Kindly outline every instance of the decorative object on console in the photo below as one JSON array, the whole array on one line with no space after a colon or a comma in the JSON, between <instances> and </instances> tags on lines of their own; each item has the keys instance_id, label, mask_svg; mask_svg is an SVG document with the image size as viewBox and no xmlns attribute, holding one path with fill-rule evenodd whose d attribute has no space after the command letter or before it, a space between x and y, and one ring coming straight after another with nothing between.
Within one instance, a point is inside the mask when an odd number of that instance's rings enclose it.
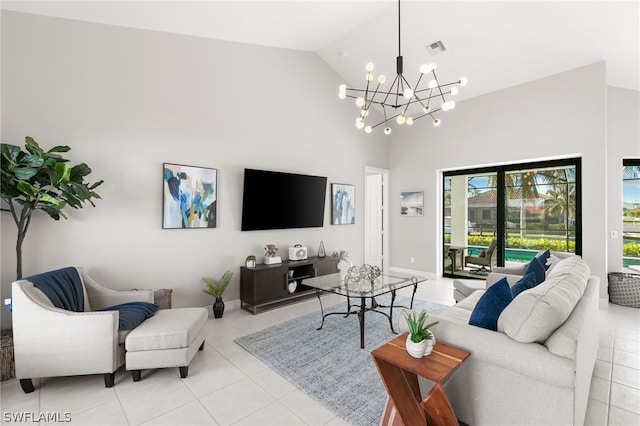
<instances>
[{"instance_id":1,"label":"decorative object on console","mask_svg":"<svg viewBox=\"0 0 640 426\"><path fill-rule=\"evenodd\" d=\"M213 309L214 317L217 318L222 318L225 306L222 300L222 296L233 276L233 272L226 271L219 280L208 277L201 278L205 285L204 292L214 297Z\"/></svg>"},{"instance_id":2,"label":"decorative object on console","mask_svg":"<svg viewBox=\"0 0 640 426\"><path fill-rule=\"evenodd\" d=\"M355 186L347 184L331 183L332 195L332 224L336 225L353 224L355 223Z\"/></svg>"},{"instance_id":3,"label":"decorative object on console","mask_svg":"<svg viewBox=\"0 0 640 426\"><path fill-rule=\"evenodd\" d=\"M419 313L412 311L403 311L402 314L405 318L409 331L406 342L406 348L409 355L415 358L419 358L431 354L435 341L435 337L429 328L439 323L439 320L425 325L428 315L424 310Z\"/></svg>"},{"instance_id":4,"label":"decorative object on console","mask_svg":"<svg viewBox=\"0 0 640 426\"><path fill-rule=\"evenodd\" d=\"M401 216L423 216L423 208L424 204L423 199L423 191L419 190L414 191L402 191L400 195L401 201Z\"/></svg>"},{"instance_id":5,"label":"decorative object on console","mask_svg":"<svg viewBox=\"0 0 640 426\"><path fill-rule=\"evenodd\" d=\"M279 249L274 245L270 244L269 244L265 246L265 258L264 263L267 264L275 264L282 263L281 257L276 255Z\"/></svg>"},{"instance_id":6,"label":"decorative object on console","mask_svg":"<svg viewBox=\"0 0 640 426\"><path fill-rule=\"evenodd\" d=\"M380 75L377 79L377 86L373 83L374 78L372 72L375 64L369 62L366 66L366 89L360 89L348 88L346 84L340 84L339 89L339 98L343 100L347 97L355 99L356 106L360 108L360 113L356 120L356 128L364 129L366 133L371 133L374 128L384 124L384 133L388 135L392 132L388 122L395 119L398 125L406 124L410 126L416 120L428 115L432 118L434 126L439 126L441 121L432 115L440 110L447 111L455 108L455 102L447 99L445 95L454 96L458 91L457 87L448 88L448 86L456 85L465 86L468 82L464 76L457 81L441 85L435 73L436 65L432 63L422 65L419 70L420 74L416 83L413 88L403 75L403 58L401 54L400 32L400 0L398 0L398 55L396 59L396 70L397 74L390 87L386 92L380 88L386 81L386 76ZM374 125L366 125L366 120L372 105L380 106L384 115L384 120ZM423 78L430 73L433 78L426 88L418 88ZM440 105L434 106L430 105L432 100L441 101ZM387 116L387 108L392 108L393 116Z\"/></svg>"},{"instance_id":7,"label":"decorative object on console","mask_svg":"<svg viewBox=\"0 0 640 426\"><path fill-rule=\"evenodd\" d=\"M248 255L245 262L245 266L249 268L254 268L256 265L256 257L253 255Z\"/></svg>"},{"instance_id":8,"label":"decorative object on console","mask_svg":"<svg viewBox=\"0 0 640 426\"><path fill-rule=\"evenodd\" d=\"M217 219L217 169L179 165L177 164L163 163L163 179L164 183L163 198L163 229L194 228L215 228Z\"/></svg>"},{"instance_id":9,"label":"decorative object on console","mask_svg":"<svg viewBox=\"0 0 640 426\"><path fill-rule=\"evenodd\" d=\"M300 244L295 244L294 246L289 248L289 260L306 260L308 256L308 252L307 247L304 247Z\"/></svg>"},{"instance_id":10,"label":"decorative object on console","mask_svg":"<svg viewBox=\"0 0 640 426\"><path fill-rule=\"evenodd\" d=\"M344 261L345 262L346 262L348 257L349 257L349 253L347 251L343 250L338 250L340 251L335 251L331 253L331 256L337 259L338 270L340 270L340 263Z\"/></svg>"},{"instance_id":11,"label":"decorative object on console","mask_svg":"<svg viewBox=\"0 0 640 426\"><path fill-rule=\"evenodd\" d=\"M324 245L322 240L321 239L320 245L318 251L317 257L322 258L326 257L326 254Z\"/></svg>"}]
</instances>

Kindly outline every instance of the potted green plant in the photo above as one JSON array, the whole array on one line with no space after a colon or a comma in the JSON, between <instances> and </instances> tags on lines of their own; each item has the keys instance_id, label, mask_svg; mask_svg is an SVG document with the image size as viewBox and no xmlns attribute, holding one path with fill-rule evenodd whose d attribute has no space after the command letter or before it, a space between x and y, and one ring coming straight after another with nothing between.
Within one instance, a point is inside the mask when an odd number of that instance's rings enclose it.
<instances>
[{"instance_id":1,"label":"potted green plant","mask_svg":"<svg viewBox=\"0 0 640 426\"><path fill-rule=\"evenodd\" d=\"M0 144L1 160L1 198L7 203L0 210L10 212L17 227L16 258L17 265L16 274L18 279L22 278L22 246L35 210L42 210L53 219L67 218L62 211L66 206L76 209L83 207L83 203L88 202L95 207L92 199L101 197L93 190L104 182L101 180L92 184L84 181L91 172L91 168L83 163L73 166L69 165L68 160L59 155L70 150L69 146L55 146L45 152L32 137L26 136L25 141L25 152L18 146L4 143Z\"/></svg>"},{"instance_id":2,"label":"potted green plant","mask_svg":"<svg viewBox=\"0 0 640 426\"><path fill-rule=\"evenodd\" d=\"M213 307L214 318L221 318L223 315L225 306L222 297L223 294L230 282L233 276L233 272L226 271L219 280L208 277L201 278L205 285L204 292L214 297L215 299Z\"/></svg>"},{"instance_id":3,"label":"potted green plant","mask_svg":"<svg viewBox=\"0 0 640 426\"><path fill-rule=\"evenodd\" d=\"M429 328L439 323L438 321L425 324L427 319L428 315L425 311L417 312L412 311L404 314L409 330L406 342L406 348L409 355L415 358L420 358L430 354L435 343L435 337Z\"/></svg>"},{"instance_id":4,"label":"potted green plant","mask_svg":"<svg viewBox=\"0 0 640 426\"><path fill-rule=\"evenodd\" d=\"M337 266L339 271L340 269L340 263L344 261L345 262L346 262L348 257L349 257L349 253L347 251L343 250L338 250L340 251L332 251L331 256L337 259Z\"/></svg>"}]
</instances>

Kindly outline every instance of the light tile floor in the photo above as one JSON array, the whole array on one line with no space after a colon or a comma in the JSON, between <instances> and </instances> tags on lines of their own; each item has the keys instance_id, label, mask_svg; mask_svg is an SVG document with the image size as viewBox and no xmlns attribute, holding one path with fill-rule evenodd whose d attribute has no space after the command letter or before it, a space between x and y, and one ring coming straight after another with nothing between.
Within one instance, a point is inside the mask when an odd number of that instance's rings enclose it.
<instances>
[{"instance_id":1,"label":"light tile floor","mask_svg":"<svg viewBox=\"0 0 640 426\"><path fill-rule=\"evenodd\" d=\"M306 301L260 314L255 316L240 310L227 310L222 319L209 319L205 351L197 354L190 366L188 379L180 379L177 369L152 370L144 373L142 381L134 383L127 372L118 370L114 388L106 389L101 375L41 379L34 381L36 392L27 395L23 393L16 379L0 383L2 423L17 423L15 417L27 413L57 415L60 424L87 425L344 425L344 422L234 343L234 339L319 309L317 300L311 299ZM640 310L606 303L600 310L600 349L592 380L586 425L640 425ZM451 280L444 278L421 284L416 297L442 304L453 304ZM326 304L344 302L340 296L326 296L322 302ZM19 424L58 424L45 421L27 421Z\"/></svg>"}]
</instances>

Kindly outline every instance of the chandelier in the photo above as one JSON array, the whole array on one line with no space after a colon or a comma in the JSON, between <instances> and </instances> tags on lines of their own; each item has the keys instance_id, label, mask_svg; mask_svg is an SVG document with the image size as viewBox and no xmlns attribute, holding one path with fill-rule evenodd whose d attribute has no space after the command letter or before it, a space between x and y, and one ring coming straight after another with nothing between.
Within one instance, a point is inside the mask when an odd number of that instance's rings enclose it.
<instances>
[{"instance_id":1,"label":"chandelier","mask_svg":"<svg viewBox=\"0 0 640 426\"><path fill-rule=\"evenodd\" d=\"M418 119L428 116L433 120L433 126L440 126L441 120L434 115L441 111L447 111L455 108L455 102L446 98L458 94L458 86L464 86L468 83L465 77L451 83L441 84L435 73L436 65L432 63L423 65L419 68L420 73L415 86L411 86L403 74L403 58L401 53L400 1L398 0L398 55L396 59L396 66L397 74L390 87L387 91L383 91L380 87L386 83L386 76L379 75L374 84L373 63L366 64L366 89L348 88L345 83L339 86L339 99L351 98L355 100L355 104L361 110L356 120L356 127L370 133L377 127L385 125L384 131L387 135L391 133L390 122L395 121L399 125L411 125ZM374 105L381 107L385 118L379 123L372 125L366 124L370 109ZM423 80L428 80L430 75L432 78L425 87L420 85Z\"/></svg>"}]
</instances>

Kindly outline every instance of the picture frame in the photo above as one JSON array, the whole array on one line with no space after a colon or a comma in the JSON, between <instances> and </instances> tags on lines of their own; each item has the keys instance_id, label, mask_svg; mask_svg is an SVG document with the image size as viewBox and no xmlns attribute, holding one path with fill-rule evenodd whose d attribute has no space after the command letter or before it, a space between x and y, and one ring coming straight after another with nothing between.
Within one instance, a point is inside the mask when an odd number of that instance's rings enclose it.
<instances>
[{"instance_id":1,"label":"picture frame","mask_svg":"<svg viewBox=\"0 0 640 426\"><path fill-rule=\"evenodd\" d=\"M338 183L331 183L331 223L334 225L340 225L355 224L355 185Z\"/></svg>"},{"instance_id":2,"label":"picture frame","mask_svg":"<svg viewBox=\"0 0 640 426\"><path fill-rule=\"evenodd\" d=\"M422 190L409 190L407 191L401 191L400 196L400 212L401 216L423 216L424 200L424 194Z\"/></svg>"},{"instance_id":3,"label":"picture frame","mask_svg":"<svg viewBox=\"0 0 640 426\"><path fill-rule=\"evenodd\" d=\"M217 169L169 163L163 163L163 229L215 228L217 224Z\"/></svg>"}]
</instances>

